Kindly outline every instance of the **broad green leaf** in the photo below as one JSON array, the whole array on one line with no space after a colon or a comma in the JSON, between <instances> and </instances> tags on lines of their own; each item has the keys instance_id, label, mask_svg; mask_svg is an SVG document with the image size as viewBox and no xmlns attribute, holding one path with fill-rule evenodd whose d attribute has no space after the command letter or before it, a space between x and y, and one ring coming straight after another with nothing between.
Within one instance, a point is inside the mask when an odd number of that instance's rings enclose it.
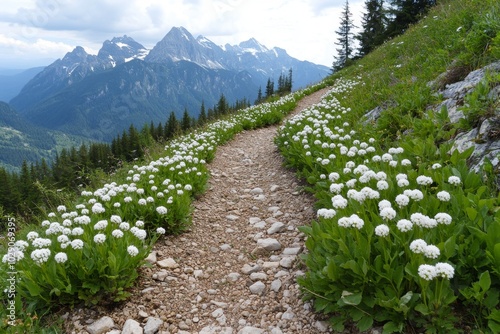
<instances>
[{"instance_id":1,"label":"broad green leaf","mask_svg":"<svg viewBox=\"0 0 500 334\"><path fill-rule=\"evenodd\" d=\"M419 312L424 315L429 315L430 313L428 308L424 303L423 305L422 303L415 306L415 310Z\"/></svg>"},{"instance_id":2,"label":"broad green leaf","mask_svg":"<svg viewBox=\"0 0 500 334\"><path fill-rule=\"evenodd\" d=\"M350 305L359 305L362 299L362 292L353 293L347 292L349 291L344 291L342 294L341 299L345 304Z\"/></svg>"},{"instance_id":3,"label":"broad green leaf","mask_svg":"<svg viewBox=\"0 0 500 334\"><path fill-rule=\"evenodd\" d=\"M366 331L372 327L373 323L373 319L371 316L367 315L364 315L357 324L359 330L363 332Z\"/></svg>"},{"instance_id":4,"label":"broad green leaf","mask_svg":"<svg viewBox=\"0 0 500 334\"><path fill-rule=\"evenodd\" d=\"M489 290L491 284L491 280L490 275L488 271L482 272L479 278L479 284L482 290L485 291Z\"/></svg>"},{"instance_id":5,"label":"broad green leaf","mask_svg":"<svg viewBox=\"0 0 500 334\"><path fill-rule=\"evenodd\" d=\"M466 210L466 212L470 220L473 221L476 219L478 213L475 209L471 207L467 207Z\"/></svg>"},{"instance_id":6,"label":"broad green leaf","mask_svg":"<svg viewBox=\"0 0 500 334\"><path fill-rule=\"evenodd\" d=\"M383 334L388 334L392 333L399 332L402 330L402 324L398 324L392 321L390 321L383 326Z\"/></svg>"}]
</instances>

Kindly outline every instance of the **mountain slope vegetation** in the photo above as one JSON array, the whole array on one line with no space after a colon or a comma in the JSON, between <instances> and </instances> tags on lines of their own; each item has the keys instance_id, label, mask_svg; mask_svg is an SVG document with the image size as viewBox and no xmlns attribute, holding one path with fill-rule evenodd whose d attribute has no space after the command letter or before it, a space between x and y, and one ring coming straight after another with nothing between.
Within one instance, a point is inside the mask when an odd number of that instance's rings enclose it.
<instances>
[{"instance_id":1,"label":"mountain slope vegetation","mask_svg":"<svg viewBox=\"0 0 500 334\"><path fill-rule=\"evenodd\" d=\"M237 132L280 122L302 96L327 85L333 87L322 102L287 122L281 129L275 141L288 162L309 184L308 188L318 199L317 221L301 229L307 236L307 253L303 258L307 274L299 280L304 296L313 301L316 311L327 314L334 330L352 332L382 325L384 333L459 333L463 332L496 333L500 331L499 297L500 293L500 216L498 190L488 181L498 175L486 167L479 174L468 169L467 160L470 150L450 154L451 144L464 125L451 125L446 109L431 113L427 108L440 102L439 88L462 79L469 73L500 58L500 3L492 0L445 0L440 2L416 25L317 85L272 102L249 108L166 143L166 148L149 147L149 159L128 164L110 176L99 175L100 188L84 190L78 199L68 200L61 194L60 201L47 206L47 214L36 220L43 224L26 225L17 233L27 244L21 243L14 259L20 273L27 275L19 284L18 313L47 310L56 301L71 305L80 302L91 304L105 300L124 300L141 263L160 232L181 233L189 224L190 204L194 196L203 192L208 176L205 164L213 158L216 148L232 138ZM71 243L62 234L62 224L79 224ZM363 115L379 106L384 109L377 121L363 121ZM141 221L133 231L126 221ZM128 277L116 282L108 277ZM26 319L23 325L29 328L32 324ZM9 296L1 300L7 305ZM119 233L117 226L125 226Z\"/></svg>"}]
</instances>

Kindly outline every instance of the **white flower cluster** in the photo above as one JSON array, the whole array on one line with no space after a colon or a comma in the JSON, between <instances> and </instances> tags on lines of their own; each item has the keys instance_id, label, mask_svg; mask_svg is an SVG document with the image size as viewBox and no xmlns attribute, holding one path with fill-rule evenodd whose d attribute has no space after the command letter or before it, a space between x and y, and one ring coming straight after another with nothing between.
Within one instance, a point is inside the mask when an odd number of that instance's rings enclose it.
<instances>
[{"instance_id":1,"label":"white flower cluster","mask_svg":"<svg viewBox=\"0 0 500 334\"><path fill-rule=\"evenodd\" d=\"M349 217L343 217L338 220L338 224L339 226L347 228L352 227L359 229L360 229L364 226L364 222L358 215L354 214L353 214Z\"/></svg>"},{"instance_id":2,"label":"white flower cluster","mask_svg":"<svg viewBox=\"0 0 500 334\"><path fill-rule=\"evenodd\" d=\"M430 281L436 278L452 279L454 276L454 267L447 263L441 262L434 265L424 264L420 265L418 269L418 273L421 278L425 280Z\"/></svg>"}]
</instances>

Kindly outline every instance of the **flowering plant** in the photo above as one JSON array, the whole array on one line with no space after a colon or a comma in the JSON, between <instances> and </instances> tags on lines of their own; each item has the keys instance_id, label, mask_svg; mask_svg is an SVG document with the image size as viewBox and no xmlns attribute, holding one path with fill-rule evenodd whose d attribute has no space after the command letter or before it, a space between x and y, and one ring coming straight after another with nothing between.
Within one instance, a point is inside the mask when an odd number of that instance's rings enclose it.
<instances>
[{"instance_id":1,"label":"flowering plant","mask_svg":"<svg viewBox=\"0 0 500 334\"><path fill-rule=\"evenodd\" d=\"M449 153L451 145L445 144L438 148L430 136L424 139L403 137L398 147L383 148L375 133L366 128L358 129L350 124L363 125L349 109L340 102L358 83L339 79L322 101L289 120L279 131L276 143L289 164L312 185L308 188L318 199L318 218L311 226L300 228L307 236L306 245L309 252L303 257L309 271L299 280L306 297L313 300L316 310L331 314L335 330L342 330L346 320L355 320L360 330L366 330L375 322L384 324L384 332L404 331L405 326L423 327L436 332L454 331L454 315L451 308L457 304L477 304L480 298L470 297L476 294L467 289L458 292L461 287L474 285L483 271L496 272L495 283L488 286L488 293L492 296L498 295L500 283L495 249L500 249L499 233L492 237L500 224L500 214L495 210L499 201L482 185L481 176L468 170L466 160L471 151ZM499 314L494 310L497 304L491 303L482 312L491 319L487 326L500 324Z\"/></svg>"}]
</instances>

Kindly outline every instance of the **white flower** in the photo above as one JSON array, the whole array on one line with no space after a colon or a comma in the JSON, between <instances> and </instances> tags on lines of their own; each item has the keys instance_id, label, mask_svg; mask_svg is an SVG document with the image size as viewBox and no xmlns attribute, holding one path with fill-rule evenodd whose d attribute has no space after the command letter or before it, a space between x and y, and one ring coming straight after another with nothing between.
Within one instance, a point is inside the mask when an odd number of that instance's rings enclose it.
<instances>
[{"instance_id":1,"label":"white flower","mask_svg":"<svg viewBox=\"0 0 500 334\"><path fill-rule=\"evenodd\" d=\"M351 188L355 187L356 183L357 183L357 179L352 179L348 181L344 184L349 188Z\"/></svg>"},{"instance_id":2,"label":"white flower","mask_svg":"<svg viewBox=\"0 0 500 334\"><path fill-rule=\"evenodd\" d=\"M411 161L408 159L404 159L401 161L401 165L404 166L411 166Z\"/></svg>"},{"instance_id":3,"label":"white flower","mask_svg":"<svg viewBox=\"0 0 500 334\"><path fill-rule=\"evenodd\" d=\"M425 257L433 259L439 258L440 252L439 248L434 245L427 245L425 248L423 253Z\"/></svg>"},{"instance_id":4,"label":"white flower","mask_svg":"<svg viewBox=\"0 0 500 334\"><path fill-rule=\"evenodd\" d=\"M157 233L160 234L165 234L166 232L166 230L162 227L158 227L156 230Z\"/></svg>"},{"instance_id":5,"label":"white flower","mask_svg":"<svg viewBox=\"0 0 500 334\"><path fill-rule=\"evenodd\" d=\"M189 191L193 190L192 189L192 186L189 184L188 184L184 186L184 190Z\"/></svg>"},{"instance_id":6,"label":"white flower","mask_svg":"<svg viewBox=\"0 0 500 334\"><path fill-rule=\"evenodd\" d=\"M71 234L75 236L82 235L83 235L84 231L81 227L75 227L71 232Z\"/></svg>"},{"instance_id":7,"label":"white flower","mask_svg":"<svg viewBox=\"0 0 500 334\"><path fill-rule=\"evenodd\" d=\"M125 222L121 222L123 223L120 223L119 228L122 230L129 230L130 228L129 223Z\"/></svg>"},{"instance_id":8,"label":"white flower","mask_svg":"<svg viewBox=\"0 0 500 334\"><path fill-rule=\"evenodd\" d=\"M424 240L420 239L415 239L417 240L412 241L410 245L410 250L415 253L418 254L424 253L427 246L427 244Z\"/></svg>"},{"instance_id":9,"label":"white flower","mask_svg":"<svg viewBox=\"0 0 500 334\"><path fill-rule=\"evenodd\" d=\"M102 221L99 221L94 225L94 229L97 230L103 230L107 227L108 223L107 220L100 220Z\"/></svg>"},{"instance_id":10,"label":"white flower","mask_svg":"<svg viewBox=\"0 0 500 334\"><path fill-rule=\"evenodd\" d=\"M8 250L10 251L2 257L2 262L5 263L13 264L23 259L24 258L24 254L22 250L16 247L12 247Z\"/></svg>"},{"instance_id":11,"label":"white flower","mask_svg":"<svg viewBox=\"0 0 500 334\"><path fill-rule=\"evenodd\" d=\"M168 211L166 207L162 206L160 206L156 208L157 213L161 215L163 215L167 214Z\"/></svg>"},{"instance_id":12,"label":"white flower","mask_svg":"<svg viewBox=\"0 0 500 334\"><path fill-rule=\"evenodd\" d=\"M41 248L43 249L38 249L34 250L31 254L31 257L37 264L41 264L47 262L51 253L51 251L50 250L46 248Z\"/></svg>"},{"instance_id":13,"label":"white flower","mask_svg":"<svg viewBox=\"0 0 500 334\"><path fill-rule=\"evenodd\" d=\"M344 184L342 183L332 183L330 186L330 192L335 193L337 194L341 192L341 191L344 186Z\"/></svg>"},{"instance_id":14,"label":"white flower","mask_svg":"<svg viewBox=\"0 0 500 334\"><path fill-rule=\"evenodd\" d=\"M138 229L134 232L133 233L138 239L143 240L145 239L147 235L146 231L141 229Z\"/></svg>"},{"instance_id":15,"label":"white flower","mask_svg":"<svg viewBox=\"0 0 500 334\"><path fill-rule=\"evenodd\" d=\"M461 179L459 177L455 176L450 176L448 179L448 183L452 184L453 185L460 185L461 183Z\"/></svg>"},{"instance_id":16,"label":"white flower","mask_svg":"<svg viewBox=\"0 0 500 334\"><path fill-rule=\"evenodd\" d=\"M392 207L391 203L387 200L383 199L385 200L382 200L378 203L379 211L381 211L385 208L390 207L388 208Z\"/></svg>"},{"instance_id":17,"label":"white flower","mask_svg":"<svg viewBox=\"0 0 500 334\"><path fill-rule=\"evenodd\" d=\"M144 199L142 198L138 200L138 204L141 205L146 205L147 203L148 202Z\"/></svg>"},{"instance_id":18,"label":"white flower","mask_svg":"<svg viewBox=\"0 0 500 334\"><path fill-rule=\"evenodd\" d=\"M32 245L37 248L41 248L48 247L51 245L51 240L49 239L40 238L36 238L32 241Z\"/></svg>"},{"instance_id":19,"label":"white flower","mask_svg":"<svg viewBox=\"0 0 500 334\"><path fill-rule=\"evenodd\" d=\"M26 240L32 241L39 237L38 233L33 231L32 231L28 233L26 237L28 239Z\"/></svg>"},{"instance_id":20,"label":"white flower","mask_svg":"<svg viewBox=\"0 0 500 334\"><path fill-rule=\"evenodd\" d=\"M434 218L439 224L442 224L447 225L451 224L452 220L452 216L446 213L437 213Z\"/></svg>"},{"instance_id":21,"label":"white flower","mask_svg":"<svg viewBox=\"0 0 500 334\"><path fill-rule=\"evenodd\" d=\"M150 203L153 202L154 202L154 198L150 196L146 198L146 201Z\"/></svg>"},{"instance_id":22,"label":"white flower","mask_svg":"<svg viewBox=\"0 0 500 334\"><path fill-rule=\"evenodd\" d=\"M407 232L413 229L413 223L410 221L406 219L402 219L397 222L397 228L402 232Z\"/></svg>"},{"instance_id":23,"label":"white flower","mask_svg":"<svg viewBox=\"0 0 500 334\"><path fill-rule=\"evenodd\" d=\"M116 230L113 230L111 234L112 234L112 236L116 238L120 238L123 237L124 234L122 230L118 229L114 229Z\"/></svg>"},{"instance_id":24,"label":"white flower","mask_svg":"<svg viewBox=\"0 0 500 334\"><path fill-rule=\"evenodd\" d=\"M419 201L423 199L424 195L423 195L422 191L418 190L419 189L416 189L412 190L406 190L404 191L404 195L406 195L412 199L416 201Z\"/></svg>"},{"instance_id":25,"label":"white flower","mask_svg":"<svg viewBox=\"0 0 500 334\"><path fill-rule=\"evenodd\" d=\"M105 208L103 207L101 203L94 203L92 207L92 211L94 214L98 214L103 213L105 212Z\"/></svg>"},{"instance_id":26,"label":"white flower","mask_svg":"<svg viewBox=\"0 0 500 334\"><path fill-rule=\"evenodd\" d=\"M117 224L120 224L122 221L121 217L117 215L113 215L110 217L110 221Z\"/></svg>"},{"instance_id":27,"label":"white flower","mask_svg":"<svg viewBox=\"0 0 500 334\"><path fill-rule=\"evenodd\" d=\"M68 258L66 253L62 252L60 252L56 254L54 258L57 263L64 263L66 262Z\"/></svg>"},{"instance_id":28,"label":"white flower","mask_svg":"<svg viewBox=\"0 0 500 334\"><path fill-rule=\"evenodd\" d=\"M419 266L418 271L419 276L424 279L429 281L434 279L436 277L437 273L435 267L431 265L423 264Z\"/></svg>"},{"instance_id":29,"label":"white flower","mask_svg":"<svg viewBox=\"0 0 500 334\"><path fill-rule=\"evenodd\" d=\"M78 239L75 239L71 241L71 245L73 249L77 250L78 249L82 249L84 244L82 240Z\"/></svg>"},{"instance_id":30,"label":"white flower","mask_svg":"<svg viewBox=\"0 0 500 334\"><path fill-rule=\"evenodd\" d=\"M440 169L442 167L441 164L437 163L435 163L432 165L432 169L437 170L435 169Z\"/></svg>"},{"instance_id":31,"label":"white flower","mask_svg":"<svg viewBox=\"0 0 500 334\"><path fill-rule=\"evenodd\" d=\"M449 279L453 278L454 274L454 268L449 264L440 262L435 265L436 275L436 276L444 278Z\"/></svg>"},{"instance_id":32,"label":"white flower","mask_svg":"<svg viewBox=\"0 0 500 334\"><path fill-rule=\"evenodd\" d=\"M349 218L350 217L343 217L338 220L338 225L342 227L344 227L346 228L351 226L351 222Z\"/></svg>"},{"instance_id":33,"label":"white flower","mask_svg":"<svg viewBox=\"0 0 500 334\"><path fill-rule=\"evenodd\" d=\"M342 195L335 195L332 199L332 204L334 208L338 209L342 209L346 207L347 207L348 202L347 201Z\"/></svg>"},{"instance_id":34,"label":"white flower","mask_svg":"<svg viewBox=\"0 0 500 334\"><path fill-rule=\"evenodd\" d=\"M377 189L380 190L385 190L389 188L389 184L384 180L381 180L377 182Z\"/></svg>"},{"instance_id":35,"label":"white flower","mask_svg":"<svg viewBox=\"0 0 500 334\"><path fill-rule=\"evenodd\" d=\"M390 207L385 207L380 211L380 215L382 219L387 220L391 220L395 218L396 216L396 211Z\"/></svg>"},{"instance_id":36,"label":"white flower","mask_svg":"<svg viewBox=\"0 0 500 334\"><path fill-rule=\"evenodd\" d=\"M375 162L380 162L382 159L379 155L375 155L372 157L372 161Z\"/></svg>"},{"instance_id":37,"label":"white flower","mask_svg":"<svg viewBox=\"0 0 500 334\"><path fill-rule=\"evenodd\" d=\"M382 158L382 161L387 162L392 161L393 159L391 154L387 153L383 154L381 158Z\"/></svg>"},{"instance_id":38,"label":"white flower","mask_svg":"<svg viewBox=\"0 0 500 334\"><path fill-rule=\"evenodd\" d=\"M144 221L140 220L138 220L137 222L136 220L135 226L138 227L143 227L145 225ZM134 230L135 232L135 229Z\"/></svg>"},{"instance_id":39,"label":"white flower","mask_svg":"<svg viewBox=\"0 0 500 334\"><path fill-rule=\"evenodd\" d=\"M428 177L424 175L421 175L416 178L416 180L417 184L422 185L429 185L433 183L433 182L432 178Z\"/></svg>"},{"instance_id":40,"label":"white flower","mask_svg":"<svg viewBox=\"0 0 500 334\"><path fill-rule=\"evenodd\" d=\"M57 237L57 241L60 243L64 243L69 242L69 237L68 239L67 235L60 235Z\"/></svg>"},{"instance_id":41,"label":"white flower","mask_svg":"<svg viewBox=\"0 0 500 334\"><path fill-rule=\"evenodd\" d=\"M136 256L139 252L140 251L136 247L132 245L127 247L127 251L130 255L131 256Z\"/></svg>"},{"instance_id":42,"label":"white flower","mask_svg":"<svg viewBox=\"0 0 500 334\"><path fill-rule=\"evenodd\" d=\"M426 228L432 228L437 226L437 222L436 219L433 219L427 216L417 212L418 213L413 213L410 217L411 221L418 226Z\"/></svg>"},{"instance_id":43,"label":"white flower","mask_svg":"<svg viewBox=\"0 0 500 334\"><path fill-rule=\"evenodd\" d=\"M380 224L382 225L378 225L375 229L375 233L377 236L384 237L388 236L390 231L388 226L384 224Z\"/></svg>"},{"instance_id":44,"label":"white flower","mask_svg":"<svg viewBox=\"0 0 500 334\"><path fill-rule=\"evenodd\" d=\"M393 168L397 167L398 163L398 161L392 160L394 161L389 161L389 166L391 167L395 167Z\"/></svg>"},{"instance_id":45,"label":"white flower","mask_svg":"<svg viewBox=\"0 0 500 334\"><path fill-rule=\"evenodd\" d=\"M332 209L330 209L322 208L317 211L317 215L318 217L322 217L326 219L332 218L336 215L336 211Z\"/></svg>"},{"instance_id":46,"label":"white flower","mask_svg":"<svg viewBox=\"0 0 500 334\"><path fill-rule=\"evenodd\" d=\"M355 214L354 214L349 217L352 228L353 227L360 229L364 226L364 222L360 217Z\"/></svg>"},{"instance_id":47,"label":"white flower","mask_svg":"<svg viewBox=\"0 0 500 334\"><path fill-rule=\"evenodd\" d=\"M124 198L124 202L126 203L130 203L132 201L132 197L128 196Z\"/></svg>"},{"instance_id":48,"label":"white flower","mask_svg":"<svg viewBox=\"0 0 500 334\"><path fill-rule=\"evenodd\" d=\"M66 207L63 205L61 205L57 207L57 211L60 212L66 212Z\"/></svg>"},{"instance_id":49,"label":"white flower","mask_svg":"<svg viewBox=\"0 0 500 334\"><path fill-rule=\"evenodd\" d=\"M399 207L403 207L408 205L410 200L408 196L403 194L400 194L396 196L395 200Z\"/></svg>"},{"instance_id":50,"label":"white flower","mask_svg":"<svg viewBox=\"0 0 500 334\"><path fill-rule=\"evenodd\" d=\"M98 244L101 244L105 242L106 238L107 237L103 234L96 234L94 237L94 242Z\"/></svg>"},{"instance_id":51,"label":"white flower","mask_svg":"<svg viewBox=\"0 0 500 334\"><path fill-rule=\"evenodd\" d=\"M41 226L44 227L50 226L50 224L51 224L49 220L45 220L41 222Z\"/></svg>"},{"instance_id":52,"label":"white flower","mask_svg":"<svg viewBox=\"0 0 500 334\"><path fill-rule=\"evenodd\" d=\"M17 240L14 245L18 250L23 251L28 247L29 247L29 243L23 240Z\"/></svg>"},{"instance_id":53,"label":"white flower","mask_svg":"<svg viewBox=\"0 0 500 334\"><path fill-rule=\"evenodd\" d=\"M398 187L405 187L409 185L409 181L406 179L401 179L397 180L397 183Z\"/></svg>"},{"instance_id":54,"label":"white flower","mask_svg":"<svg viewBox=\"0 0 500 334\"><path fill-rule=\"evenodd\" d=\"M446 191L441 191L436 194L436 195L439 200L444 202L448 202L451 198L451 195Z\"/></svg>"}]
</instances>

